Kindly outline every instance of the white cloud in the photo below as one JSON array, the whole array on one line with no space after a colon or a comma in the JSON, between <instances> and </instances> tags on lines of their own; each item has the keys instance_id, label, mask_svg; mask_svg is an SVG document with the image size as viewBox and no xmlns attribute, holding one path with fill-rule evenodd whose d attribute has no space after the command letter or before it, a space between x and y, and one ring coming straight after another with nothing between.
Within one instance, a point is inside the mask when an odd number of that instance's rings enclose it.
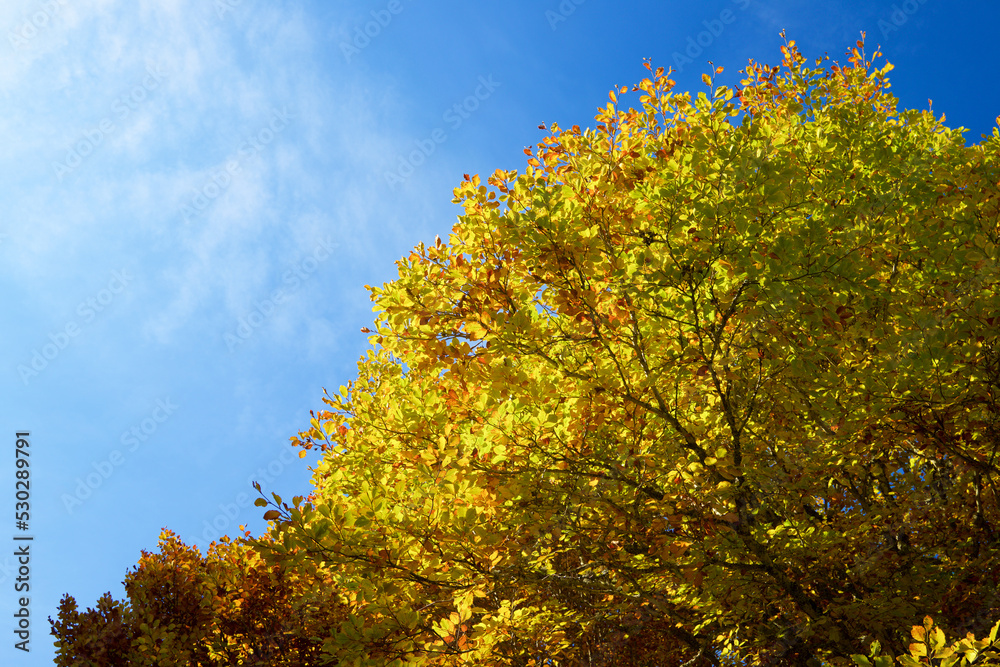
<instances>
[{"instance_id":1,"label":"white cloud","mask_svg":"<svg viewBox=\"0 0 1000 667\"><path fill-rule=\"evenodd\" d=\"M80 275L100 274L119 265L137 266L147 288L133 319L148 338L161 345L212 327L225 327L246 313L247 306L280 284L281 272L322 235L335 229L347 264L384 254L388 238L413 232L408 215L425 208L424 202L390 200L381 177L386 161L411 139L398 129L402 106L390 79L368 82L364 68L344 65L325 32L299 10L241 1L219 20L212 4L190 0L145 0L136 4L106 0L67 1L66 8L13 59L0 59L0 97L20 100L16 111L0 119L7 157L0 161L0 176L13 183L24 180L10 201L13 229L3 247L17 245L16 261L38 294L59 294ZM292 306L275 317L276 332L311 331L309 349L320 350L331 326L316 309ZM187 223L181 210L235 159L240 171ZM35 5L29 1L2 5L0 25L12 25ZM60 181L54 166L89 143L95 144ZM293 112L287 126L267 136L274 109ZM150 70L161 72L156 87L147 86ZM246 155L246 141L269 139ZM114 127L94 141L104 122Z\"/></svg>"}]
</instances>

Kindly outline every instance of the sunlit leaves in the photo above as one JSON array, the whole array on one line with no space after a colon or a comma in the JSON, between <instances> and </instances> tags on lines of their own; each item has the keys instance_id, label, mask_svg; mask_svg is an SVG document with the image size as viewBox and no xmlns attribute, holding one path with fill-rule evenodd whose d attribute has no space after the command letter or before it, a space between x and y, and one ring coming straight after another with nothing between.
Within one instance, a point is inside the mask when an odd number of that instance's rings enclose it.
<instances>
[{"instance_id":1,"label":"sunlit leaves","mask_svg":"<svg viewBox=\"0 0 1000 667\"><path fill-rule=\"evenodd\" d=\"M401 265L400 280L375 290L381 354L405 360L409 374L380 379L381 400L342 406L380 457L338 458L352 479L382 471L378 486L420 513L385 524L387 539L417 534L434 542L433 570L470 586L504 595L554 617L557 628L583 638L597 618L565 602L595 588L590 573L600 573L604 602L594 614L629 614L639 590L686 629L688 646L712 646L711 635L738 621L757 628L775 603L789 616L796 645L820 655L846 650L853 625L836 619L848 614L896 647L893 627L906 622L901 596L946 597L953 577L991 563L996 549L974 530L944 543L931 525L951 513L997 517L991 467L944 481L933 466L988 459L997 439L986 425L997 374L987 374L996 334L981 318L994 316L996 268L987 238L996 238L996 217L974 216L968 198L995 199L996 183L973 176L978 153L926 113L898 112L884 89L888 67L873 72L859 50L846 66L808 70L792 42L784 48L786 71L751 64L737 96L723 86L697 98L671 94L672 82L661 74L638 85L643 108L625 110L616 89L593 131L553 129L531 156L529 174L496 173L486 187L469 178L455 191L466 212L447 243L419 250ZM746 629L732 650L754 660L776 650L765 635ZM504 612L499 618L531 636L530 619ZM477 535L487 526L505 536L500 552ZM498 564L494 570L465 567L476 558ZM487 608L478 627L496 631ZM961 490L980 494L974 511ZM505 567L522 574L503 586ZM712 623L693 623L710 608ZM545 592L544 580L567 592Z\"/></svg>"}]
</instances>

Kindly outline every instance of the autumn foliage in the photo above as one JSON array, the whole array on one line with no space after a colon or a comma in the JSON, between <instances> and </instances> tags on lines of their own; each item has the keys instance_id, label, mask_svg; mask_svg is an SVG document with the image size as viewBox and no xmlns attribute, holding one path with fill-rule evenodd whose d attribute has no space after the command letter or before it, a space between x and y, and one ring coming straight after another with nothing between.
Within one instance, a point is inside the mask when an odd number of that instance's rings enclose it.
<instances>
[{"instance_id":1,"label":"autumn foliage","mask_svg":"<svg viewBox=\"0 0 1000 667\"><path fill-rule=\"evenodd\" d=\"M96 608L80 613L72 596L64 597L52 632L57 636L57 665L97 665L106 666L155 665L161 667L199 665L315 665L322 653L322 645L314 638L342 621L348 614L328 576L318 575L308 568L291 569L288 564L269 564L242 540L214 543L203 558L195 548L183 544L173 533L164 530L157 554L145 552L124 582L128 603L113 600L109 594L100 599Z\"/></svg>"},{"instance_id":2,"label":"autumn foliage","mask_svg":"<svg viewBox=\"0 0 1000 667\"><path fill-rule=\"evenodd\" d=\"M625 109L614 89L593 130L552 126L523 171L465 178L454 194L465 210L448 239L420 246L399 262L399 279L371 291L378 317L356 379L325 398L326 405L295 443L322 452L310 498L270 502L271 529L263 539L227 543L203 561L170 537L160 557L145 554L123 604L107 598L82 615L68 597L54 626L64 664L116 664L111 656L130 651L146 664L184 655L179 664L253 664L432 665L815 665L892 664L997 664L1000 607L1000 296L998 282L1000 219L1000 130L974 146L929 111L898 110L888 88L889 64L877 68L857 45L843 65L817 59L813 68L789 41L779 67L751 63L738 89L715 85L719 70L704 76L707 93L675 95L669 75L658 69L634 88L639 107ZM228 576L258 583L222 593L215 581Z\"/></svg>"}]
</instances>

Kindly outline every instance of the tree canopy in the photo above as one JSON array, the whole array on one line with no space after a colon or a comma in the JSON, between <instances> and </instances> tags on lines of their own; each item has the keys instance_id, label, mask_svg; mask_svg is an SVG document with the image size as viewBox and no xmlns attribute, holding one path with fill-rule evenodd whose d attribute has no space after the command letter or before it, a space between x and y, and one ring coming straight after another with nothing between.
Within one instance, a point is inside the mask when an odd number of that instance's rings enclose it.
<instances>
[{"instance_id":1,"label":"tree canopy","mask_svg":"<svg viewBox=\"0 0 1000 667\"><path fill-rule=\"evenodd\" d=\"M184 664L224 664L223 647L239 646L246 664L441 665L804 665L893 664L996 664L1000 613L1000 360L997 244L1000 240L1000 128L973 146L930 111L898 110L886 73L859 41L844 64L806 60L789 40L780 67L751 62L738 89L715 84L721 68L703 76L707 92L676 94L668 72L657 69L633 88L639 106L625 108L626 87L615 88L592 129L551 127L523 171L466 177L454 194L464 211L448 239L420 245L399 263L399 279L371 290L377 316L355 380L324 397L326 405L293 442L321 454L309 497L270 501L268 535L225 543L203 560L168 538L169 560L146 555L131 579L152 577L177 600L216 569L229 574L236 553L264 576L292 577L280 599L247 626L275 628L264 634L222 627L233 604L245 609L275 595L272 585L242 588L237 601L217 592L192 597L192 622L138 626L150 608L142 588L128 590L128 604L105 600L82 617L68 596L53 627L63 664L118 664L93 657L94 636L113 636L144 656L187 651ZM263 657L280 640L299 647L286 664Z\"/></svg>"}]
</instances>

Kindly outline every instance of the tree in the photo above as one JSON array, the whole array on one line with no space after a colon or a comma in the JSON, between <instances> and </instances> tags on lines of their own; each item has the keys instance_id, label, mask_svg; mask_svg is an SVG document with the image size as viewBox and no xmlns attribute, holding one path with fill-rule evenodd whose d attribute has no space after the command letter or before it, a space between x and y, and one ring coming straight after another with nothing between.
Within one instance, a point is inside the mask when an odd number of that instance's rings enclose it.
<instances>
[{"instance_id":1,"label":"tree","mask_svg":"<svg viewBox=\"0 0 1000 667\"><path fill-rule=\"evenodd\" d=\"M328 575L350 613L327 628L323 654L338 664L617 665L842 665L887 653L915 659L906 630L931 615L948 632L984 636L1000 613L1000 470L998 238L1000 231L1000 130L973 147L929 111L898 111L888 88L889 64L876 69L859 43L844 66L819 58L812 69L791 41L778 68L751 63L738 90L714 85L721 68L703 77L709 93L677 94L662 68L636 86L640 108L620 108L616 88L592 130L552 128L521 173L498 171L486 183L468 175L454 193L465 210L447 242L422 245L399 263L399 279L370 291L379 315L356 380L332 394L295 444L322 451L310 498L271 502L269 535L249 542L273 566Z\"/></svg>"},{"instance_id":2,"label":"tree","mask_svg":"<svg viewBox=\"0 0 1000 667\"><path fill-rule=\"evenodd\" d=\"M108 593L99 600L95 609L79 612L73 596L64 596L51 632L57 637L57 665L65 667L80 665L181 667L219 665L301 666L315 664L323 652L320 636L346 616L346 609L328 577L304 567L293 571L281 564L269 564L242 539L212 544L204 558L195 548L183 544L172 532L165 530L160 536L159 553L145 552L124 582L128 603L115 601Z\"/></svg>"}]
</instances>

